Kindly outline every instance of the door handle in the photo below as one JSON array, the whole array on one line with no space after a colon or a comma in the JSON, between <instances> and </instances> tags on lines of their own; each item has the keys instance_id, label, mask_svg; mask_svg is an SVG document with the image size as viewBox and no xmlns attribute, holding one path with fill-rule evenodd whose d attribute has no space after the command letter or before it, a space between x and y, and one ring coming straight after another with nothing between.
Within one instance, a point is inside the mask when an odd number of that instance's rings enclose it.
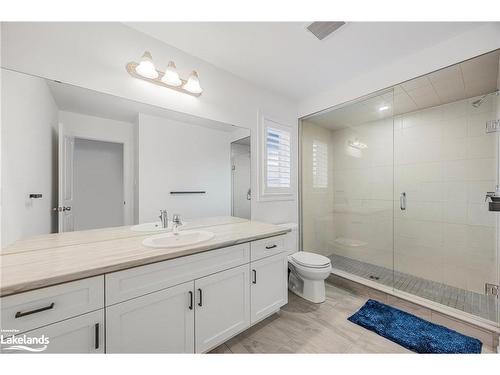
<instances>
[{"instance_id":1,"label":"door handle","mask_svg":"<svg viewBox=\"0 0 500 375\"><path fill-rule=\"evenodd\" d=\"M37 313L48 310L54 308L55 304L53 301L50 305L40 308L33 310L32 310L25 312L18 311L15 315L15 318L19 318L25 316Z\"/></svg>"},{"instance_id":2,"label":"door handle","mask_svg":"<svg viewBox=\"0 0 500 375\"><path fill-rule=\"evenodd\" d=\"M95 326L95 349L99 349L99 327L100 329L99 323L96 323Z\"/></svg>"},{"instance_id":3,"label":"door handle","mask_svg":"<svg viewBox=\"0 0 500 375\"><path fill-rule=\"evenodd\" d=\"M189 309L192 310L193 310L193 292L191 291L189 291L190 298L190 302Z\"/></svg>"},{"instance_id":4,"label":"door handle","mask_svg":"<svg viewBox=\"0 0 500 375\"><path fill-rule=\"evenodd\" d=\"M405 211L406 209L406 192L402 192L401 194L400 192L400 210Z\"/></svg>"},{"instance_id":5,"label":"door handle","mask_svg":"<svg viewBox=\"0 0 500 375\"><path fill-rule=\"evenodd\" d=\"M199 299L198 306L200 306L201 308L202 304L202 289L198 288L199 295Z\"/></svg>"},{"instance_id":6,"label":"door handle","mask_svg":"<svg viewBox=\"0 0 500 375\"><path fill-rule=\"evenodd\" d=\"M256 277L257 273L255 269L252 270L253 274L253 279L252 283L255 284L256 284Z\"/></svg>"}]
</instances>

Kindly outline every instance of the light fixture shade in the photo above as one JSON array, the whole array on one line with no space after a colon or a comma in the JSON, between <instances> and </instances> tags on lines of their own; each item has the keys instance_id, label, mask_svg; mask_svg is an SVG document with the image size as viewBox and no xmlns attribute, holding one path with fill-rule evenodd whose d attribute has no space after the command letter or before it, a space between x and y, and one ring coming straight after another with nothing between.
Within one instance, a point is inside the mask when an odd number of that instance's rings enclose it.
<instances>
[{"instance_id":1,"label":"light fixture shade","mask_svg":"<svg viewBox=\"0 0 500 375\"><path fill-rule=\"evenodd\" d=\"M186 83L183 87L185 90L190 92L194 94L198 94L202 93L203 89L201 88L198 75L196 71L193 71L189 77Z\"/></svg>"},{"instance_id":2,"label":"light fixture shade","mask_svg":"<svg viewBox=\"0 0 500 375\"><path fill-rule=\"evenodd\" d=\"M143 54L140 64L136 67L136 72L140 75L144 77L152 79L156 79L159 75L153 63L151 53L147 51Z\"/></svg>"},{"instance_id":3,"label":"light fixture shade","mask_svg":"<svg viewBox=\"0 0 500 375\"><path fill-rule=\"evenodd\" d=\"M176 87L182 85L182 82L180 78L178 72L177 74L175 63L172 61L170 61L163 76L162 75L161 81L167 85L176 86Z\"/></svg>"}]
</instances>

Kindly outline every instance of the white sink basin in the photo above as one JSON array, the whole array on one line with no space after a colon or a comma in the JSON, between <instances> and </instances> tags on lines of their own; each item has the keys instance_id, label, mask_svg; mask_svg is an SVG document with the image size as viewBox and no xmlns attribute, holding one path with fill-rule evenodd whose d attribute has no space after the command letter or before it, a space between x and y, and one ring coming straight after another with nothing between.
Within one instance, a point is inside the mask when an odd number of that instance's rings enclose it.
<instances>
[{"instance_id":1,"label":"white sink basin","mask_svg":"<svg viewBox=\"0 0 500 375\"><path fill-rule=\"evenodd\" d=\"M214 233L206 231L192 230L187 230L185 231L181 231L176 234L171 232L150 237L147 238L142 242L144 246L156 248L171 248L192 245L204 242L212 239L215 235Z\"/></svg>"}]
</instances>

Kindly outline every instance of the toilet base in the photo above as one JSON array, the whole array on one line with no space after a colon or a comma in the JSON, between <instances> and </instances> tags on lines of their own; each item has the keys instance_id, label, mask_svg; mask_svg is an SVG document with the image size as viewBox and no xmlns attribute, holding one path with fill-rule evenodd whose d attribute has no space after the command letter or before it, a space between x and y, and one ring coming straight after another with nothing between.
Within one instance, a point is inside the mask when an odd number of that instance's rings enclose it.
<instances>
[{"instance_id":1,"label":"toilet base","mask_svg":"<svg viewBox=\"0 0 500 375\"><path fill-rule=\"evenodd\" d=\"M289 280L289 290L295 294L311 302L316 303L320 303L324 302L326 298L325 289L325 280L302 280L292 273L290 273Z\"/></svg>"}]
</instances>

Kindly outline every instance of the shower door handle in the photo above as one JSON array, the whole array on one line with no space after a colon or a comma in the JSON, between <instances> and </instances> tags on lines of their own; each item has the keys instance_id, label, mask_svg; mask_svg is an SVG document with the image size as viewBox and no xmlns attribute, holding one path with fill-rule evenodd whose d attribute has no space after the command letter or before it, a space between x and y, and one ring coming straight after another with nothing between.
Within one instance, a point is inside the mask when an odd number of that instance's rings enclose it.
<instances>
[{"instance_id":1,"label":"shower door handle","mask_svg":"<svg viewBox=\"0 0 500 375\"><path fill-rule=\"evenodd\" d=\"M407 210L406 209L406 192L402 192L401 194L400 192L400 209L403 211Z\"/></svg>"}]
</instances>

